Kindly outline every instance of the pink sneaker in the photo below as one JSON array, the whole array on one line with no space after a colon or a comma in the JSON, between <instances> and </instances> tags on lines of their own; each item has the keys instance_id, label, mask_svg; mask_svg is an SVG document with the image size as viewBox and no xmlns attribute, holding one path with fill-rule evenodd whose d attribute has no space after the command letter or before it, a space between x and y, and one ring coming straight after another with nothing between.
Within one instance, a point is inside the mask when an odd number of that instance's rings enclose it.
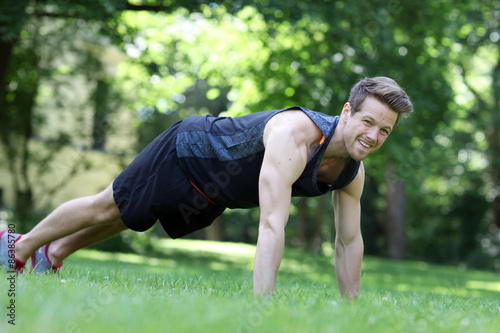
<instances>
[{"instance_id":1,"label":"pink sneaker","mask_svg":"<svg viewBox=\"0 0 500 333\"><path fill-rule=\"evenodd\" d=\"M51 261L48 256L48 251L50 243L43 246L36 251L31 257L31 266L30 273L38 274L47 272L51 271L56 274L62 266L63 262L58 266L53 266Z\"/></svg>"}]
</instances>

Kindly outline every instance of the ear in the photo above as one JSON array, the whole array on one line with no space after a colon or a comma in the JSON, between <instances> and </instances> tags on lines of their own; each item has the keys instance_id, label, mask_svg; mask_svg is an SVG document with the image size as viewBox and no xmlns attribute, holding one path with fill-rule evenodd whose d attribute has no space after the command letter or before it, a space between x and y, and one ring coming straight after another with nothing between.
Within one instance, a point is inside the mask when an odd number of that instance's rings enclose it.
<instances>
[{"instance_id":1,"label":"ear","mask_svg":"<svg viewBox=\"0 0 500 333\"><path fill-rule=\"evenodd\" d=\"M349 102L345 103L343 109L342 108L341 118L345 121L349 120L351 108Z\"/></svg>"}]
</instances>

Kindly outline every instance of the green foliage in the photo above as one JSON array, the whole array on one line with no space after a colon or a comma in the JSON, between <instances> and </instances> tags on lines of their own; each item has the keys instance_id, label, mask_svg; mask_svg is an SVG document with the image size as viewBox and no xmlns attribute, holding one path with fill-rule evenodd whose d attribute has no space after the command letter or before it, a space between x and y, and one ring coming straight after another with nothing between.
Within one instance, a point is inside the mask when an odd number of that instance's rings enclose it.
<instances>
[{"instance_id":1,"label":"green foliage","mask_svg":"<svg viewBox=\"0 0 500 333\"><path fill-rule=\"evenodd\" d=\"M64 182L78 171L84 169L86 165L83 152L75 164L63 165L64 173L60 173L60 180L54 184L42 186L43 177L54 170L53 160L72 140L85 138L85 133L66 125L58 128L52 123L49 130L45 127L50 118L65 117L69 114L73 106L59 94L79 72L68 67L68 60L60 62L54 61L57 50L74 51L75 44L67 43L62 47L58 47L60 40L78 35L78 26L67 22L46 22L34 19L26 21L20 34L21 39L16 43L10 63L10 69L7 74L7 85L2 95L5 99L0 100L2 111L0 115L1 142L5 160L12 177L13 188L18 198L16 210L23 221L34 207L34 196L50 195ZM54 109L63 105L68 108L61 114L40 112L36 107L44 102ZM40 140L34 140L44 134L46 145L40 144Z\"/></svg>"},{"instance_id":2,"label":"green foliage","mask_svg":"<svg viewBox=\"0 0 500 333\"><path fill-rule=\"evenodd\" d=\"M6 0L0 0L0 41L4 42L7 41L9 42L13 40L18 38L19 31L21 30L25 22L27 16L26 12L26 8L29 2L25 0L13 2Z\"/></svg>"}]
</instances>

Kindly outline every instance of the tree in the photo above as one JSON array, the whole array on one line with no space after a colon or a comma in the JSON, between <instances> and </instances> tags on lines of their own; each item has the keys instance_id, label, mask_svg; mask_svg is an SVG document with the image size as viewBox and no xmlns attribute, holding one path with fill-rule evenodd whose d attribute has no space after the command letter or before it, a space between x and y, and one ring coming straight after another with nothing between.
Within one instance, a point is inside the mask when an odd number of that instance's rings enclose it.
<instances>
[{"instance_id":1,"label":"tree","mask_svg":"<svg viewBox=\"0 0 500 333\"><path fill-rule=\"evenodd\" d=\"M80 69L91 69L87 76L95 81L95 89L92 97L94 109L93 125L90 145L83 145L84 149L91 148L102 149L105 141L108 114L116 106L110 105L111 84L109 77L103 74L101 59L89 49L80 49L78 54L72 53L77 60L73 67L58 64L62 57L54 56L55 52L74 47L79 40L86 40L85 31L94 37L100 32L92 29L90 24L86 26L87 30L78 28L90 21L99 30L110 32L113 25L112 19L122 10L153 11L171 10L183 5L196 10L199 4L190 1L178 2L171 4L135 5L122 0L113 0L105 3L98 1L89 1L83 6L77 3L47 0L34 2L26 1L19 1L14 4L3 0L0 5L0 138L16 195L15 211L21 220L25 220L34 207L34 185L44 174L54 167L51 163L54 157L65 146L74 142L75 136L64 130L50 135L48 150L33 146L39 133L39 128L47 116L35 110L40 94L39 88L43 84L47 87L52 84L61 84L57 80L68 74L76 75ZM48 198L82 167L86 167L85 154L79 154L78 158L71 161L71 165L64 165L65 170L58 183L43 189ZM81 140L86 134L79 132L74 134ZM71 41L62 44L55 46L60 40ZM56 95L58 90L48 88ZM110 33L112 39L117 34ZM53 30L56 26L61 30Z\"/></svg>"},{"instance_id":2,"label":"tree","mask_svg":"<svg viewBox=\"0 0 500 333\"><path fill-rule=\"evenodd\" d=\"M454 16L458 18L454 31L454 35L450 36L455 42L455 51L452 57L462 78L462 82L472 94L475 101L468 112L475 123L478 136L484 135L487 140L487 148L485 152L487 156L489 164L487 171L490 179L487 185L488 191L487 197L491 204L493 215L493 222L500 228L500 95L500 31L500 23L498 17L500 10L500 4L495 1L486 1L482 2L466 2L454 11Z\"/></svg>"},{"instance_id":3,"label":"tree","mask_svg":"<svg viewBox=\"0 0 500 333\"><path fill-rule=\"evenodd\" d=\"M60 39L70 39L78 34L78 26L59 21L32 20L26 23L22 30L23 39L17 42L11 61L4 93L4 99L0 101L1 144L11 176L16 199L16 212L21 221L25 220L30 214L34 206L35 186L40 186L44 175L51 171L56 166L52 163L55 156L74 138L86 138L83 129L70 131L63 126L43 136L40 135L49 115L37 110L38 103L44 99L55 111L65 106L66 111L62 111L62 116L69 114L76 106L69 101L60 99L65 87L71 86L71 79L80 72L67 65L72 62L82 62L85 58L62 59L55 54L63 50L73 52L75 45L70 43L58 46ZM37 194L40 201L51 197L55 191L78 171L86 166L84 153L71 160L67 159L65 165L59 165L60 169L58 182L43 187L43 191ZM44 93L40 94L41 87Z\"/></svg>"}]
</instances>

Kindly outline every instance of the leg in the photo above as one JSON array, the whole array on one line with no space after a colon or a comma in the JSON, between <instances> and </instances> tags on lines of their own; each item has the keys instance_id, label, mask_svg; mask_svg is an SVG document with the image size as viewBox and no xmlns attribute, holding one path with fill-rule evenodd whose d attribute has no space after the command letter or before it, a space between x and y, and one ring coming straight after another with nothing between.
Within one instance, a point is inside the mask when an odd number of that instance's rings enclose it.
<instances>
[{"instance_id":1,"label":"leg","mask_svg":"<svg viewBox=\"0 0 500 333\"><path fill-rule=\"evenodd\" d=\"M48 256L54 266L59 266L66 257L78 250L85 247L109 238L118 234L122 231L128 229L121 220L117 220L114 222L103 225L97 225L86 228L68 236L56 240L51 243L48 250Z\"/></svg>"},{"instance_id":2,"label":"leg","mask_svg":"<svg viewBox=\"0 0 500 333\"><path fill-rule=\"evenodd\" d=\"M16 243L16 248L15 257L24 263L38 248L49 243L72 234L86 228L97 225L102 225L111 223L120 219L120 213L114 201L112 184L102 192L96 195L77 199L69 201L61 205L37 225L28 233L22 236Z\"/></svg>"}]
</instances>

